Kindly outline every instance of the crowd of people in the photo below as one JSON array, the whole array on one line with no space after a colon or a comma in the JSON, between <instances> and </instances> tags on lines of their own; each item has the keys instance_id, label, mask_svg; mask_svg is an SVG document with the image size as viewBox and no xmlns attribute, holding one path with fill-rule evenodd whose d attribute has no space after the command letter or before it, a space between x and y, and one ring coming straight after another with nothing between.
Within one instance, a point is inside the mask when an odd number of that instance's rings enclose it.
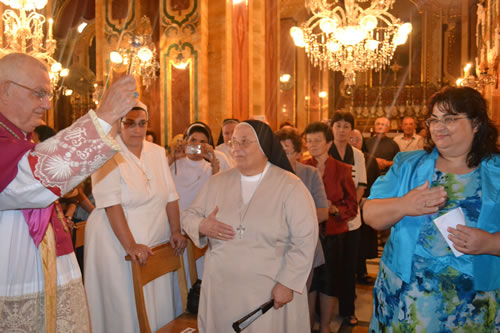
<instances>
[{"instance_id":1,"label":"crowd of people","mask_svg":"<svg viewBox=\"0 0 500 333\"><path fill-rule=\"evenodd\" d=\"M319 317L319 333L329 332L334 310L334 300L338 298L339 314L347 325L358 325L355 306L356 283L374 284L374 301L370 332L452 332L462 329L477 332L500 331L500 219L498 130L488 117L485 99L472 88L445 88L431 97L426 116L427 136L416 135L416 118L406 117L401 120L401 134L390 138L391 120L383 116L374 121L374 136L366 139L355 127L355 118L349 111L334 111L329 122L311 122L301 134L290 122L274 133L269 125L259 120L224 119L217 144L208 125L198 121L190 124L166 152L149 129L149 107L137 99L135 81L128 75L109 86L98 107L59 133L41 123L44 113L49 109L52 95L47 69L41 62L25 54L12 54L0 58L0 144L6 156L1 159L0 200L0 331L91 332L139 332L130 262L124 260L126 255L142 265L148 261L153 246L169 241L176 255L184 256L189 237L197 247L209 247L197 264L202 281L198 313L199 332L233 332L232 323L270 300L274 308L248 326L244 332L309 332ZM183 312L175 276L172 272L145 286L146 309L153 332ZM86 225L83 267L81 271L73 251L71 233L79 205L85 212ZM385 245L376 282L369 280L365 261L378 255L377 231L383 232ZM91 192L81 183L90 176Z\"/></svg>"}]
</instances>

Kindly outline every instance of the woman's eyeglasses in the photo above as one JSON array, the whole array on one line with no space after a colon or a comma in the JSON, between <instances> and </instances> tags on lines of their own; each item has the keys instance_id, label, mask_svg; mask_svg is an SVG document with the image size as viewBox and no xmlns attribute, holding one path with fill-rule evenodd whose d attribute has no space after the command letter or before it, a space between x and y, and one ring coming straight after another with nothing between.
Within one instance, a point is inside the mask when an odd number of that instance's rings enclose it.
<instances>
[{"instance_id":1,"label":"woman's eyeglasses","mask_svg":"<svg viewBox=\"0 0 500 333\"><path fill-rule=\"evenodd\" d=\"M148 124L148 121L144 120L137 122L130 120L122 120L121 122L126 129L132 129L138 126L138 127L142 128L146 128Z\"/></svg>"},{"instance_id":2,"label":"woman's eyeglasses","mask_svg":"<svg viewBox=\"0 0 500 333\"><path fill-rule=\"evenodd\" d=\"M468 118L465 116L445 116L441 118L428 118L425 122L428 127L434 127L438 125L438 123L440 123L445 126L447 127L454 124L457 121L461 119Z\"/></svg>"}]
</instances>

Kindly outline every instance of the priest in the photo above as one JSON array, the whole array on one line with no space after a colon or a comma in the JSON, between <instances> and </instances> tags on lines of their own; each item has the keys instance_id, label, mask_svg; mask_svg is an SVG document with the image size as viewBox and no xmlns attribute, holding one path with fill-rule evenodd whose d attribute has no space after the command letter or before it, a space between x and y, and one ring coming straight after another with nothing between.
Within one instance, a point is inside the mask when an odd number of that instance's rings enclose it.
<instances>
[{"instance_id":1,"label":"priest","mask_svg":"<svg viewBox=\"0 0 500 333\"><path fill-rule=\"evenodd\" d=\"M52 92L47 67L38 60L26 54L13 53L0 58L0 147L2 154L0 163L0 332L90 332L88 310L79 267L73 252L69 229L63 213L52 204L55 200L71 190L115 154L120 147L107 136L112 124L123 116L136 104L135 81L132 77L125 77L119 80L108 89L96 112L91 111L65 130L37 145L31 142L31 132L39 125L44 114L51 106Z\"/></svg>"},{"instance_id":2,"label":"priest","mask_svg":"<svg viewBox=\"0 0 500 333\"><path fill-rule=\"evenodd\" d=\"M234 168L211 177L188 209L183 212L182 227L198 247L210 244L206 254L198 317L198 326L201 333L208 332L228 333L233 331L232 324L265 302L274 299L274 307L251 324L244 332L258 332L310 332L305 284L311 268L318 235L318 228L315 206L310 193L293 171L278 139L267 124L256 120L247 120L237 125L229 144L235 163Z\"/></svg>"}]
</instances>

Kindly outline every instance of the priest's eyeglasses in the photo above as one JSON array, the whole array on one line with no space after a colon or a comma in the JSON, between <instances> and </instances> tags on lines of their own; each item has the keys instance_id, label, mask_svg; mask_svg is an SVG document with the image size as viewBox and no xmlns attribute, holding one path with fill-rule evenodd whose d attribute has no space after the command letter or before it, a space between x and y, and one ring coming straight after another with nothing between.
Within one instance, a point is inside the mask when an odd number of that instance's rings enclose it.
<instances>
[{"instance_id":1,"label":"priest's eyeglasses","mask_svg":"<svg viewBox=\"0 0 500 333\"><path fill-rule=\"evenodd\" d=\"M438 125L438 123L440 123L446 127L453 125L454 123L460 119L468 118L465 116L453 116L449 115L451 116L444 116L441 118L428 118L425 122L428 127L434 127Z\"/></svg>"},{"instance_id":2,"label":"priest's eyeglasses","mask_svg":"<svg viewBox=\"0 0 500 333\"><path fill-rule=\"evenodd\" d=\"M231 148L238 148L236 147L246 148L251 144L255 142L257 142L257 140L247 140L245 139L241 141L236 141L238 140L230 139L232 140L228 141L228 146Z\"/></svg>"},{"instance_id":3,"label":"priest's eyeglasses","mask_svg":"<svg viewBox=\"0 0 500 333\"><path fill-rule=\"evenodd\" d=\"M147 127L148 123L148 121L144 120L142 120L138 122L136 122L132 120L122 120L121 122L126 129L132 129L136 127L145 128Z\"/></svg>"},{"instance_id":4,"label":"priest's eyeglasses","mask_svg":"<svg viewBox=\"0 0 500 333\"><path fill-rule=\"evenodd\" d=\"M21 84L17 83L13 81L9 80L8 82L28 90L32 91L36 98L37 97L41 102L46 96L51 101L54 95L52 92L48 92L44 90L40 90L31 88Z\"/></svg>"}]
</instances>

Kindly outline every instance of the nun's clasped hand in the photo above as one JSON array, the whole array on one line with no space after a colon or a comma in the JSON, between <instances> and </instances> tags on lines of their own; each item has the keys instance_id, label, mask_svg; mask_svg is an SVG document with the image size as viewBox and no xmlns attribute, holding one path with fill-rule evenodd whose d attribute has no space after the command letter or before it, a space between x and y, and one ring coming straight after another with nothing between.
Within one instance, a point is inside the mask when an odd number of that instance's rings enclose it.
<instances>
[{"instance_id":1,"label":"nun's clasped hand","mask_svg":"<svg viewBox=\"0 0 500 333\"><path fill-rule=\"evenodd\" d=\"M429 188L429 181L426 181L425 183L415 188L402 197L403 201L402 208L406 210L405 216L418 216L428 214L436 213L439 209L446 202L447 196L445 189L441 186Z\"/></svg>"},{"instance_id":2,"label":"nun's clasped hand","mask_svg":"<svg viewBox=\"0 0 500 333\"><path fill-rule=\"evenodd\" d=\"M221 222L216 219L216 215L218 211L218 206L200 223L199 230L200 234L216 239L221 240L230 240L235 238L235 232L232 226L226 224Z\"/></svg>"}]
</instances>

